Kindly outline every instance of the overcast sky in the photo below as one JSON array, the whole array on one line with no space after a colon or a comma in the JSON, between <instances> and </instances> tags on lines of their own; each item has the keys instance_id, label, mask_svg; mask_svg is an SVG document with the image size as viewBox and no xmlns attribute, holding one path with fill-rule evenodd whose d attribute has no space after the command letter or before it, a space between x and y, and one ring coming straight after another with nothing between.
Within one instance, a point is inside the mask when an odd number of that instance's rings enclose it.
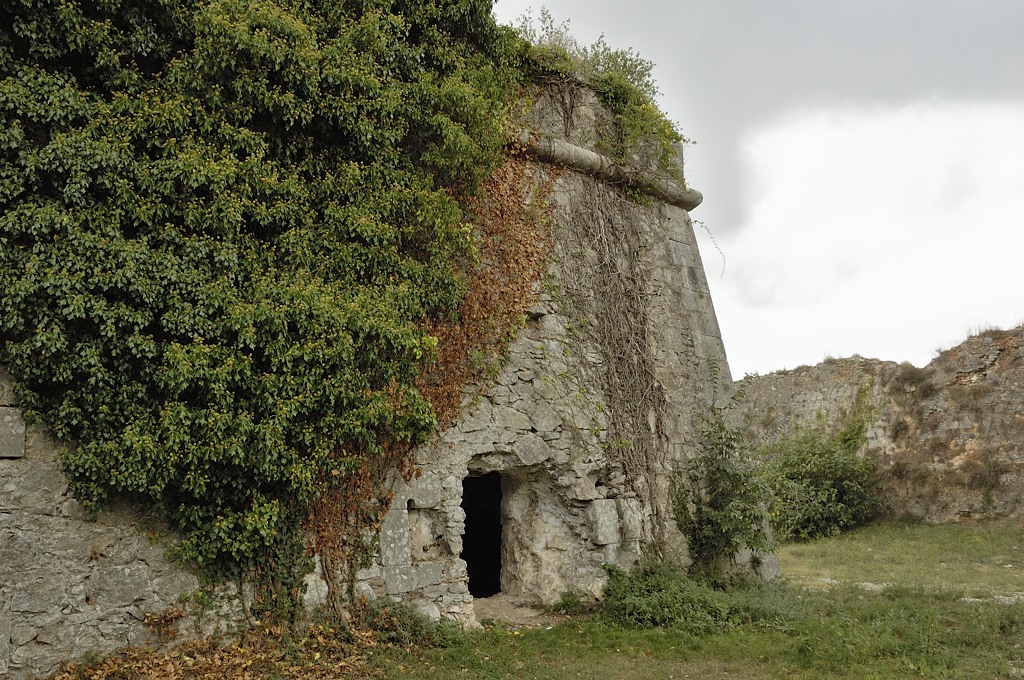
<instances>
[{"instance_id":1,"label":"overcast sky","mask_svg":"<svg viewBox=\"0 0 1024 680\"><path fill-rule=\"evenodd\" d=\"M603 33L611 47L632 48L655 63L664 109L697 144L686 152L688 184L704 192L705 202L691 214L707 226L725 257L702 235L702 253L733 374L762 373L854 354L922 365L972 332L991 326L1010 328L1024 321L1024 0L544 0L497 0L494 11L500 21L513 24L526 10L547 7L557 24L567 19L574 37L587 44Z\"/></svg>"}]
</instances>

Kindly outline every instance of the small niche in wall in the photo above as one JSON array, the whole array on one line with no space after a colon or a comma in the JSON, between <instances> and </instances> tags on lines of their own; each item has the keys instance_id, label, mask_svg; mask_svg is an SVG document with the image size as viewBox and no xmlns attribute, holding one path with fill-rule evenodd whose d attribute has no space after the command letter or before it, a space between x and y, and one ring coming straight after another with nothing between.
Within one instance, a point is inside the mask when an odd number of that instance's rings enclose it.
<instances>
[{"instance_id":1,"label":"small niche in wall","mask_svg":"<svg viewBox=\"0 0 1024 680\"><path fill-rule=\"evenodd\" d=\"M461 505L466 515L461 558L467 563L470 594L475 598L486 598L501 592L501 568L502 518L501 514L502 484L501 476L497 471L480 475L466 477L463 482L463 495Z\"/></svg>"}]
</instances>

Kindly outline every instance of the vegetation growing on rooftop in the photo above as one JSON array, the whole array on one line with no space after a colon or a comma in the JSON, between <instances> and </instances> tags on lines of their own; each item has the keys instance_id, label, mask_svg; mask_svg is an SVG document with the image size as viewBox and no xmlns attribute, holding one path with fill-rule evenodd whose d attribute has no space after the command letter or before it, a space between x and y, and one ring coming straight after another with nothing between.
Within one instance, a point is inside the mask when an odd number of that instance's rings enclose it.
<instances>
[{"instance_id":1,"label":"vegetation growing on rooftop","mask_svg":"<svg viewBox=\"0 0 1024 680\"><path fill-rule=\"evenodd\" d=\"M616 115L615 138L604 140L608 148L604 150L620 162L629 163L636 155L653 162L662 171L682 183L683 177L678 165L678 145L687 142L677 127L657 105L659 90L653 76L654 63L640 56L635 50L609 47L602 34L592 45L581 44L572 36L568 20L557 24L548 10L542 8L537 18L528 13L520 18L517 31L529 43L527 65L541 79L573 77L593 87L600 101Z\"/></svg>"}]
</instances>

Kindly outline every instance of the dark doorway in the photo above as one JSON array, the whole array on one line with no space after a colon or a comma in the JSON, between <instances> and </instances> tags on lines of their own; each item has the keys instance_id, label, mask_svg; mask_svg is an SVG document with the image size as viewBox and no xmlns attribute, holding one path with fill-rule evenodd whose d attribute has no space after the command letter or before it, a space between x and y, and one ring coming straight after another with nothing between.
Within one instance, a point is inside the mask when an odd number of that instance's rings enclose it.
<instances>
[{"instance_id":1,"label":"dark doorway","mask_svg":"<svg viewBox=\"0 0 1024 680\"><path fill-rule=\"evenodd\" d=\"M495 471L484 475L465 477L463 485L462 507L466 515L461 558L466 561L469 580L469 592L475 598L484 598L500 593L502 523L501 518L501 475Z\"/></svg>"}]
</instances>

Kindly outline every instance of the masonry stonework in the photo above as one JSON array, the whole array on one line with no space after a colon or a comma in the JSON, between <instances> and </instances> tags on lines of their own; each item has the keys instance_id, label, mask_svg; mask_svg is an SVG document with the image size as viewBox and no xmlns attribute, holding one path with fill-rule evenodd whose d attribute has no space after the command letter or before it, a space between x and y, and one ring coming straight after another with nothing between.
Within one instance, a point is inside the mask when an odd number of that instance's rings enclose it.
<instances>
[{"instance_id":1,"label":"masonry stonework","mask_svg":"<svg viewBox=\"0 0 1024 680\"><path fill-rule=\"evenodd\" d=\"M701 195L676 185L638 153L626 166L614 166L602 152L614 133L612 119L586 87L567 85L542 92L526 124L530 140L542 139L532 167L536 186L549 188L552 251L548 277L538 283L536 303L492 380L464 392L462 419L415 453L420 476L396 483L393 503L380 529L379 546L370 566L358 572L357 595L406 599L434 619L445 617L476 626L471 583L486 582L488 588L531 602L554 602L567 591L598 598L606 581L605 564L627 567L651 550L686 564L687 544L674 524L670 496L673 480L695 453L694 414L732 384L689 213ZM217 611L194 610L199 579L166 556L173 539L127 508L114 508L91 517L70 494L59 461L61 446L42 427L26 426L7 375L0 374L0 678L21 678L53 671L61 660L109 652L126 645L158 643L146 621L182 609L177 628L182 638L238 624L241 614L233 599ZM331 600L327 582L342 583L340 574L325 580L320 559L306 580L306 605L311 608ZM481 567L474 555L485 548L494 552ZM465 480L489 480L481 492ZM483 521L483 535L466 531Z\"/></svg>"},{"instance_id":2,"label":"masonry stonework","mask_svg":"<svg viewBox=\"0 0 1024 680\"><path fill-rule=\"evenodd\" d=\"M128 508L115 507L91 517L68 492L68 482L58 460L62 447L44 428L24 425L7 375L0 372L0 421L5 428L0 455L0 678L23 678L50 674L61 661L92 654L110 653L121 647L159 642L154 628L146 623L170 612L174 630L179 630L183 638L205 633L238 617L225 610L218 613L194 611L190 598L200 587L199 579L166 556L170 544L162 530ZM10 422L16 436L10 436Z\"/></svg>"},{"instance_id":3,"label":"masonry stonework","mask_svg":"<svg viewBox=\"0 0 1024 680\"><path fill-rule=\"evenodd\" d=\"M606 582L605 563L629 568L644 552L655 548L686 564L686 544L674 523L670 498L671 484L695 452L694 415L729 388L729 370L688 211L647 197L627 196L621 189L583 173L537 165L537 182L551 182L552 263L526 327L509 349L507 359L492 383L466 391L461 420L416 454L420 477L398 485L381 534L380 551L373 565L359 573L358 594L370 597L392 596L412 603L433 618L453 618L468 626L475 625L472 565L466 527L475 506L464 499L465 478L497 473L500 477L500 553L491 565L502 592L522 601L552 603L567 592L598 598ZM534 131L573 143L599 145L606 115L588 90L577 89L567 93L546 92L533 115Z\"/></svg>"}]
</instances>

